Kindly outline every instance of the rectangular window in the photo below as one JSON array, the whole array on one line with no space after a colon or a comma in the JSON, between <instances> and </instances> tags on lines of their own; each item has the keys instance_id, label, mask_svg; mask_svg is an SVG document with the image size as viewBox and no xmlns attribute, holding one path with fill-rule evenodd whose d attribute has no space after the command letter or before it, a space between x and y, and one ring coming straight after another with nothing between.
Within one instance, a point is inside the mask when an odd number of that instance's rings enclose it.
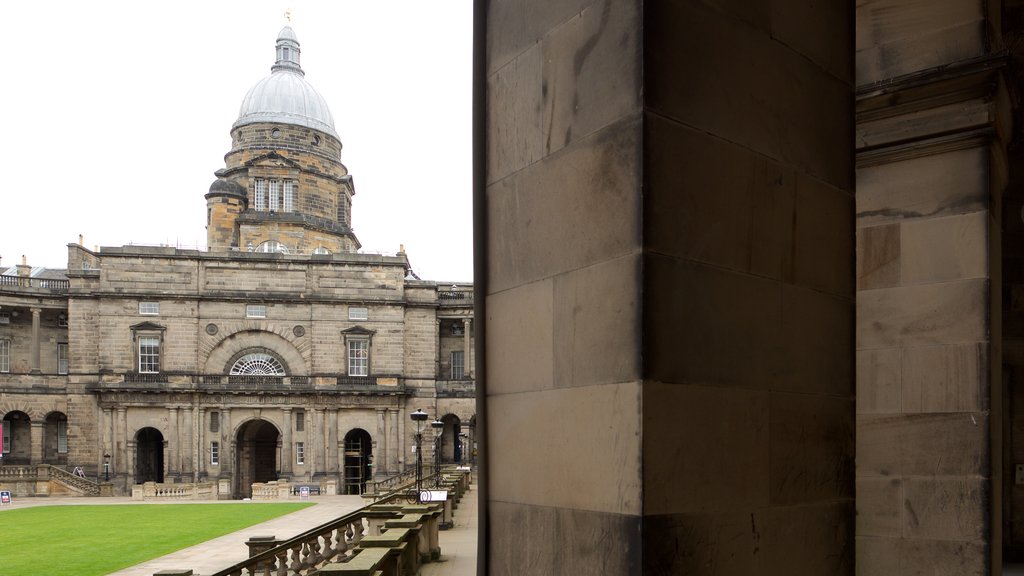
<instances>
[{"instance_id":1,"label":"rectangular window","mask_svg":"<svg viewBox=\"0 0 1024 576\"><path fill-rule=\"evenodd\" d=\"M10 340L0 340L0 373L5 373L10 372Z\"/></svg>"},{"instance_id":2,"label":"rectangular window","mask_svg":"<svg viewBox=\"0 0 1024 576\"><path fill-rule=\"evenodd\" d=\"M299 411L295 413L295 431L300 432L304 431L304 412Z\"/></svg>"},{"instance_id":3,"label":"rectangular window","mask_svg":"<svg viewBox=\"0 0 1024 576\"><path fill-rule=\"evenodd\" d=\"M451 351L451 379L463 379L465 374L464 363L464 350Z\"/></svg>"},{"instance_id":4,"label":"rectangular window","mask_svg":"<svg viewBox=\"0 0 1024 576\"><path fill-rule=\"evenodd\" d=\"M348 343L348 376L368 376L368 348L369 342L366 340L350 340Z\"/></svg>"},{"instance_id":5,"label":"rectangular window","mask_svg":"<svg viewBox=\"0 0 1024 576\"><path fill-rule=\"evenodd\" d=\"M210 444L210 461L211 465L219 465L219 442L213 440Z\"/></svg>"},{"instance_id":6,"label":"rectangular window","mask_svg":"<svg viewBox=\"0 0 1024 576\"><path fill-rule=\"evenodd\" d=\"M246 318L266 318L266 306L261 304L251 304L246 306Z\"/></svg>"},{"instance_id":7,"label":"rectangular window","mask_svg":"<svg viewBox=\"0 0 1024 576\"><path fill-rule=\"evenodd\" d=\"M139 373L155 373L159 372L160 349L160 337L139 337Z\"/></svg>"},{"instance_id":8,"label":"rectangular window","mask_svg":"<svg viewBox=\"0 0 1024 576\"><path fill-rule=\"evenodd\" d=\"M267 180L256 180L254 188L254 208L258 211L266 211L267 208L266 203L266 194Z\"/></svg>"},{"instance_id":9,"label":"rectangular window","mask_svg":"<svg viewBox=\"0 0 1024 576\"><path fill-rule=\"evenodd\" d=\"M219 412L210 412L210 422L209 429L211 433L215 433L219 432L220 422L220 416Z\"/></svg>"},{"instance_id":10,"label":"rectangular window","mask_svg":"<svg viewBox=\"0 0 1024 576\"><path fill-rule=\"evenodd\" d=\"M159 302L139 302L139 315L159 315Z\"/></svg>"},{"instance_id":11,"label":"rectangular window","mask_svg":"<svg viewBox=\"0 0 1024 576\"><path fill-rule=\"evenodd\" d=\"M451 334L455 336L463 336L465 333L465 327L464 323L460 322L456 322L451 325Z\"/></svg>"},{"instance_id":12,"label":"rectangular window","mask_svg":"<svg viewBox=\"0 0 1024 576\"><path fill-rule=\"evenodd\" d=\"M57 343L57 368L58 374L68 374L68 343Z\"/></svg>"},{"instance_id":13,"label":"rectangular window","mask_svg":"<svg viewBox=\"0 0 1024 576\"><path fill-rule=\"evenodd\" d=\"M295 442L295 447L296 465L304 465L304 442Z\"/></svg>"},{"instance_id":14,"label":"rectangular window","mask_svg":"<svg viewBox=\"0 0 1024 576\"><path fill-rule=\"evenodd\" d=\"M59 420L57 423L57 452L60 454L68 454L67 422L66 420Z\"/></svg>"},{"instance_id":15,"label":"rectangular window","mask_svg":"<svg viewBox=\"0 0 1024 576\"><path fill-rule=\"evenodd\" d=\"M282 210L285 212L292 212L294 205L294 181L284 181L283 186L284 186L283 195L283 205Z\"/></svg>"},{"instance_id":16,"label":"rectangular window","mask_svg":"<svg viewBox=\"0 0 1024 576\"><path fill-rule=\"evenodd\" d=\"M279 209L279 201L280 181L269 181L268 207L270 211L275 211Z\"/></svg>"},{"instance_id":17,"label":"rectangular window","mask_svg":"<svg viewBox=\"0 0 1024 576\"><path fill-rule=\"evenodd\" d=\"M348 312L349 320L368 320L368 308L364 307L349 307Z\"/></svg>"},{"instance_id":18,"label":"rectangular window","mask_svg":"<svg viewBox=\"0 0 1024 576\"><path fill-rule=\"evenodd\" d=\"M69 327L68 319L66 315L61 313L58 317L58 326L61 327Z\"/></svg>"}]
</instances>

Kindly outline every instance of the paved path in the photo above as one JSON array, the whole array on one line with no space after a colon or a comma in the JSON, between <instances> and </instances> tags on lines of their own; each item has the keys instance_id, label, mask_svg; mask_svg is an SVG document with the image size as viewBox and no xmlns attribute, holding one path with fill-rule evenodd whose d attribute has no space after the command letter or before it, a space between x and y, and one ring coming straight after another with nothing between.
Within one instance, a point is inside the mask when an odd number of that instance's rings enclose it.
<instances>
[{"instance_id":1,"label":"paved path","mask_svg":"<svg viewBox=\"0 0 1024 576\"><path fill-rule=\"evenodd\" d=\"M312 496L309 501L316 505L116 572L110 576L149 576L161 570L174 569L192 569L196 575L210 574L247 558L248 550L244 543L252 536L274 536L280 539L286 539L364 506L365 502L360 496ZM476 568L477 514L477 492L474 484L463 498L456 512L452 529L440 532L439 539L442 553L441 562L425 564L419 573L423 576L474 576ZM135 499L118 497L104 498L53 498L16 498L13 505L0 508L0 522L3 510L40 506L74 505L141 504ZM197 501L193 503L248 505L259 505L259 503L236 501ZM174 504L179 502L144 503L155 505Z\"/></svg>"}]
</instances>

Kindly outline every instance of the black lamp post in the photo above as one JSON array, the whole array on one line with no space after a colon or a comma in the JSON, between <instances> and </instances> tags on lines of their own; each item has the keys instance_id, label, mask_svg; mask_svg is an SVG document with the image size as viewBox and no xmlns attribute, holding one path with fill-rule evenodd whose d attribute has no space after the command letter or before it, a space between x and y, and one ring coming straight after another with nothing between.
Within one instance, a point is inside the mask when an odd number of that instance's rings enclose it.
<instances>
[{"instance_id":1,"label":"black lamp post","mask_svg":"<svg viewBox=\"0 0 1024 576\"><path fill-rule=\"evenodd\" d=\"M109 471L110 465L109 461L111 456L108 454L104 454L104 481L109 483Z\"/></svg>"},{"instance_id":2,"label":"black lamp post","mask_svg":"<svg viewBox=\"0 0 1024 576\"><path fill-rule=\"evenodd\" d=\"M422 502L421 496L422 486L422 436L421 427L423 422L427 419L428 415L418 408L416 411L410 414L410 418L416 423L416 432L415 436L416 450L416 483L417 501Z\"/></svg>"},{"instance_id":3,"label":"black lamp post","mask_svg":"<svg viewBox=\"0 0 1024 576\"><path fill-rule=\"evenodd\" d=\"M441 485L440 465L441 461L441 441L444 423L436 418L435 420L430 423L435 432L434 443L434 460L435 488Z\"/></svg>"}]
</instances>

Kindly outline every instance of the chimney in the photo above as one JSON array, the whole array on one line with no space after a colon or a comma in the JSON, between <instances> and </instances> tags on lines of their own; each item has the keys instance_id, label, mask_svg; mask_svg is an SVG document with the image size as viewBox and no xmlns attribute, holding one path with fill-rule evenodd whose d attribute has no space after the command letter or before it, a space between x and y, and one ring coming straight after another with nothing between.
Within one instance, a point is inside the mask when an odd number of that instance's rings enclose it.
<instances>
[{"instance_id":1,"label":"chimney","mask_svg":"<svg viewBox=\"0 0 1024 576\"><path fill-rule=\"evenodd\" d=\"M28 286L29 278L31 274L31 266L28 265L26 257L22 254L22 260L21 264L16 265L17 271L17 275L19 278L19 284L23 286Z\"/></svg>"}]
</instances>

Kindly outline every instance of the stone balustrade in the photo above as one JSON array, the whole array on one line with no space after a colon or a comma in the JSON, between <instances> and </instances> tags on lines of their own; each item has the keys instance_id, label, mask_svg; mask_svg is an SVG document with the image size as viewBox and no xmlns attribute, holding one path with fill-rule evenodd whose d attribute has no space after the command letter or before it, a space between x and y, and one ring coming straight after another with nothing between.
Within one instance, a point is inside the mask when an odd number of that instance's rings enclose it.
<instances>
[{"instance_id":1,"label":"stone balustrade","mask_svg":"<svg viewBox=\"0 0 1024 576\"><path fill-rule=\"evenodd\" d=\"M165 483L147 482L142 484L137 484L132 487L132 498L136 500L151 501L192 500L217 500L219 491L217 482L187 483Z\"/></svg>"}]
</instances>

